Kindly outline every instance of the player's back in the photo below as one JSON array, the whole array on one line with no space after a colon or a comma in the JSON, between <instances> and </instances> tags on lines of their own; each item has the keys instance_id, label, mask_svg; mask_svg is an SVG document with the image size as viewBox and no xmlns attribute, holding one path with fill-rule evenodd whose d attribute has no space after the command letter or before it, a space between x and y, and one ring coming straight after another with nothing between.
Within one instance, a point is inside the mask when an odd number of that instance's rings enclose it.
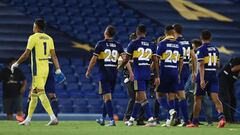
<instances>
[{"instance_id":1,"label":"player's back","mask_svg":"<svg viewBox=\"0 0 240 135\"><path fill-rule=\"evenodd\" d=\"M95 49L95 55L98 55L98 60L99 72L101 80L115 80L117 76L117 72L118 58L120 54L124 52L123 48L120 43L114 40L102 40L98 42Z\"/></svg>"},{"instance_id":2,"label":"player's back","mask_svg":"<svg viewBox=\"0 0 240 135\"><path fill-rule=\"evenodd\" d=\"M28 46L27 48L32 50L31 62L32 68L32 72L33 76L47 76L49 71L49 64L48 62L50 54L50 50L53 49L54 49L54 45L53 40L50 36L44 33L35 33L29 37Z\"/></svg>"},{"instance_id":3,"label":"player's back","mask_svg":"<svg viewBox=\"0 0 240 135\"><path fill-rule=\"evenodd\" d=\"M199 51L198 57L198 61L204 61L205 78L205 79L209 79L216 78L217 74L218 63L219 59L219 52L217 48L209 43L205 43L196 51Z\"/></svg>"},{"instance_id":4,"label":"player's back","mask_svg":"<svg viewBox=\"0 0 240 135\"><path fill-rule=\"evenodd\" d=\"M133 62L133 69L135 77L135 79L140 80L150 80L151 75L151 71L150 67L152 55L156 53L156 45L155 45L151 42L145 38L143 37L141 37L129 43L129 44L128 48L127 53L132 54Z\"/></svg>"},{"instance_id":5,"label":"player's back","mask_svg":"<svg viewBox=\"0 0 240 135\"><path fill-rule=\"evenodd\" d=\"M183 37L179 37L176 39L182 47L183 51L183 62L184 66L186 66L187 69L189 67L190 59L190 52L193 48L190 42L184 38Z\"/></svg>"},{"instance_id":6,"label":"player's back","mask_svg":"<svg viewBox=\"0 0 240 135\"><path fill-rule=\"evenodd\" d=\"M168 39L161 41L158 45L157 56L158 54L161 58L160 69L160 75L163 76L167 76L175 78L177 76L178 76L179 59L181 58L183 54L181 45L176 40L172 39Z\"/></svg>"}]
</instances>

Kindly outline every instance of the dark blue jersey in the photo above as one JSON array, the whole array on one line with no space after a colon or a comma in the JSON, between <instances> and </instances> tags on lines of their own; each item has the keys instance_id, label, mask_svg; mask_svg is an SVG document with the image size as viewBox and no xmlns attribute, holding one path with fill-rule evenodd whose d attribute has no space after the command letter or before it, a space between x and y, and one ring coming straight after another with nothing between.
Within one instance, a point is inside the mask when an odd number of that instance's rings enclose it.
<instances>
[{"instance_id":1,"label":"dark blue jersey","mask_svg":"<svg viewBox=\"0 0 240 135\"><path fill-rule=\"evenodd\" d=\"M183 37L179 37L176 39L182 47L183 51L183 63L185 64L189 64L190 60L190 53L193 48L191 44L187 39L186 41Z\"/></svg>"},{"instance_id":2,"label":"dark blue jersey","mask_svg":"<svg viewBox=\"0 0 240 135\"><path fill-rule=\"evenodd\" d=\"M120 54L124 53L123 47L122 47L120 43L113 40L102 40L98 42L95 47L94 55L98 57L98 62L99 72L101 80L115 80L117 77L117 72L118 58Z\"/></svg>"},{"instance_id":3,"label":"dark blue jersey","mask_svg":"<svg viewBox=\"0 0 240 135\"><path fill-rule=\"evenodd\" d=\"M132 56L133 60L133 67L134 75L136 80L150 80L151 76L151 71L150 67L152 56L153 55L156 53L156 45L155 45L151 42L143 37L141 37L129 43L127 50L127 54Z\"/></svg>"},{"instance_id":4,"label":"dark blue jersey","mask_svg":"<svg viewBox=\"0 0 240 135\"><path fill-rule=\"evenodd\" d=\"M160 74L162 75L164 74L172 76L176 76L178 75L179 59L183 57L183 53L182 48L178 41L174 40L174 38L169 37L159 43L158 45L157 54L161 59L160 66Z\"/></svg>"},{"instance_id":5,"label":"dark blue jersey","mask_svg":"<svg viewBox=\"0 0 240 135\"><path fill-rule=\"evenodd\" d=\"M214 77L216 77L217 63L219 60L219 52L217 48L209 43L205 43L200 47L199 47L197 51L199 51L198 58L198 62L200 62L204 61L205 78L212 78L210 77L214 75Z\"/></svg>"},{"instance_id":6,"label":"dark blue jersey","mask_svg":"<svg viewBox=\"0 0 240 135\"><path fill-rule=\"evenodd\" d=\"M183 67L181 75L181 78L183 79L185 78L186 80L189 76L190 72L189 68L190 58L190 53L193 48L190 42L189 41L184 39L184 37L180 36L182 37L179 37L176 39L182 47L183 53Z\"/></svg>"}]
</instances>

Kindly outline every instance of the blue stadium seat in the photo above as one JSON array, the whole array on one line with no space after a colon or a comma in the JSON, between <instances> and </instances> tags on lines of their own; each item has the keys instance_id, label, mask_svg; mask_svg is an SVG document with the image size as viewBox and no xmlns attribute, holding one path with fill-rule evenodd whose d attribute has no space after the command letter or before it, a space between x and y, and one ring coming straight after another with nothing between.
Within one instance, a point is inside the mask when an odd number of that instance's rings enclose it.
<instances>
[{"instance_id":1,"label":"blue stadium seat","mask_svg":"<svg viewBox=\"0 0 240 135\"><path fill-rule=\"evenodd\" d=\"M37 4L38 6L45 7L49 7L47 6L51 5L51 0L40 0L42 1L38 1Z\"/></svg>"},{"instance_id":2,"label":"blue stadium seat","mask_svg":"<svg viewBox=\"0 0 240 135\"><path fill-rule=\"evenodd\" d=\"M68 93L64 91L65 92L57 92L56 94L58 98L69 98L69 94ZM61 91L63 91L62 89ZM60 90L59 89L59 91L60 91Z\"/></svg>"},{"instance_id":3,"label":"blue stadium seat","mask_svg":"<svg viewBox=\"0 0 240 135\"><path fill-rule=\"evenodd\" d=\"M75 106L74 104L73 108L73 112L76 113L89 113L89 111L87 107L85 106L87 105L81 106Z\"/></svg>"},{"instance_id":4,"label":"blue stadium seat","mask_svg":"<svg viewBox=\"0 0 240 135\"><path fill-rule=\"evenodd\" d=\"M101 107L100 109L98 105L97 107L95 106L89 105L87 106L89 111L87 112L92 113L100 113L101 111Z\"/></svg>"},{"instance_id":5,"label":"blue stadium seat","mask_svg":"<svg viewBox=\"0 0 240 135\"><path fill-rule=\"evenodd\" d=\"M66 0L65 2L65 6L69 6L70 10L71 8L72 7L78 5L78 0Z\"/></svg>"},{"instance_id":6,"label":"blue stadium seat","mask_svg":"<svg viewBox=\"0 0 240 135\"><path fill-rule=\"evenodd\" d=\"M73 90L75 91L68 91L71 93L69 93L71 98L83 98L84 96L85 95L78 90Z\"/></svg>"},{"instance_id":7,"label":"blue stadium seat","mask_svg":"<svg viewBox=\"0 0 240 135\"><path fill-rule=\"evenodd\" d=\"M53 11L53 9L48 7L47 8L43 8L40 13L40 15L44 15L43 16L47 14L51 14Z\"/></svg>"},{"instance_id":8,"label":"blue stadium seat","mask_svg":"<svg viewBox=\"0 0 240 135\"><path fill-rule=\"evenodd\" d=\"M58 0L53 2L52 2L51 6L54 7L60 7L64 5L64 0Z\"/></svg>"},{"instance_id":9,"label":"blue stadium seat","mask_svg":"<svg viewBox=\"0 0 240 135\"><path fill-rule=\"evenodd\" d=\"M72 90L81 90L78 84L76 83L71 83L67 84L67 90L71 91Z\"/></svg>"}]
</instances>

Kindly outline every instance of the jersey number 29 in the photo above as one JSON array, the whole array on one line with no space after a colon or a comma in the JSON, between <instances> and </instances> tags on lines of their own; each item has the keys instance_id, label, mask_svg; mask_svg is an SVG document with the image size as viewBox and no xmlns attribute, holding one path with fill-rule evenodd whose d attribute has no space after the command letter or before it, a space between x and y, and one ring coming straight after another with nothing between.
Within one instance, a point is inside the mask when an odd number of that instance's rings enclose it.
<instances>
[{"instance_id":1,"label":"jersey number 29","mask_svg":"<svg viewBox=\"0 0 240 135\"><path fill-rule=\"evenodd\" d=\"M107 54L106 58L103 60L106 62L117 62L118 56L118 51L116 50L105 49L104 52L106 54Z\"/></svg>"}]
</instances>

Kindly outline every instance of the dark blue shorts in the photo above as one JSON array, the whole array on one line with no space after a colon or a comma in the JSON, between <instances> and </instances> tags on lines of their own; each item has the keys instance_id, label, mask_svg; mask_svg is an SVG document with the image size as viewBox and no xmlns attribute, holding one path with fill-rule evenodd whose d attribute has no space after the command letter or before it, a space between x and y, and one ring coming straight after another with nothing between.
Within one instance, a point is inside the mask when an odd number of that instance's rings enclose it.
<instances>
[{"instance_id":1,"label":"dark blue shorts","mask_svg":"<svg viewBox=\"0 0 240 135\"><path fill-rule=\"evenodd\" d=\"M115 87L116 81L114 80L102 80L100 81L99 82L99 94L102 95L110 93L113 93Z\"/></svg>"},{"instance_id":2,"label":"dark blue shorts","mask_svg":"<svg viewBox=\"0 0 240 135\"><path fill-rule=\"evenodd\" d=\"M134 90L137 91L146 91L148 87L148 84L149 80L134 80Z\"/></svg>"},{"instance_id":3,"label":"dark blue shorts","mask_svg":"<svg viewBox=\"0 0 240 135\"><path fill-rule=\"evenodd\" d=\"M200 79L197 79L197 87L195 93L196 96L202 96L206 94L207 91L208 94L213 93L218 93L219 91L219 83L218 78L213 78L210 80L211 79L205 80L206 86L204 90L202 89L201 88L200 83Z\"/></svg>"},{"instance_id":4,"label":"dark blue shorts","mask_svg":"<svg viewBox=\"0 0 240 135\"><path fill-rule=\"evenodd\" d=\"M179 90L183 90L186 88L184 88L186 83L188 80L190 73L189 68L189 64L184 64L183 67L181 74L181 79L180 83L178 87L179 87Z\"/></svg>"},{"instance_id":5,"label":"dark blue shorts","mask_svg":"<svg viewBox=\"0 0 240 135\"><path fill-rule=\"evenodd\" d=\"M157 92L166 93L176 93L179 89L178 77L177 76L175 77L160 77L160 84L158 88Z\"/></svg>"},{"instance_id":6,"label":"dark blue shorts","mask_svg":"<svg viewBox=\"0 0 240 135\"><path fill-rule=\"evenodd\" d=\"M188 80L189 76L188 74L188 76L184 75L182 77L181 75L181 80L178 87L180 91L181 90L184 90L185 89L185 85Z\"/></svg>"},{"instance_id":7,"label":"dark blue shorts","mask_svg":"<svg viewBox=\"0 0 240 135\"><path fill-rule=\"evenodd\" d=\"M46 82L45 89L46 93L55 93L56 87L55 86L56 84L55 83L54 72L49 71L49 74Z\"/></svg>"}]
</instances>

